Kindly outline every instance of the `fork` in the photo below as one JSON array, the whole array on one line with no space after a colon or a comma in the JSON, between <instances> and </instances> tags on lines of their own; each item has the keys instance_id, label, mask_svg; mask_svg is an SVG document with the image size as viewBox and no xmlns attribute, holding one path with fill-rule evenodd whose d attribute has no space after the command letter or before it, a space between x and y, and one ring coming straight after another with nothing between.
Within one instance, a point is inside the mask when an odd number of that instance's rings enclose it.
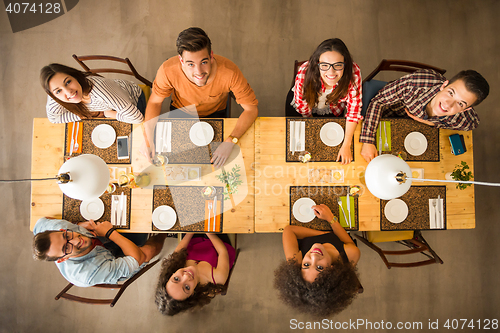
<instances>
[{"instance_id":1,"label":"fork","mask_svg":"<svg viewBox=\"0 0 500 333\"><path fill-rule=\"evenodd\" d=\"M385 121L383 122L385 142L384 145L384 151L389 151L389 147L386 128L386 123Z\"/></svg>"},{"instance_id":2,"label":"fork","mask_svg":"<svg viewBox=\"0 0 500 333\"><path fill-rule=\"evenodd\" d=\"M78 141L78 135L80 124L81 123L77 123L76 128L76 133L74 146L74 150L77 151L78 151L79 146Z\"/></svg>"},{"instance_id":3,"label":"fork","mask_svg":"<svg viewBox=\"0 0 500 333\"><path fill-rule=\"evenodd\" d=\"M348 221L344 210L342 204L342 202L339 196L337 199L337 201L342 211L342 213L346 222L347 225Z\"/></svg>"},{"instance_id":4,"label":"fork","mask_svg":"<svg viewBox=\"0 0 500 333\"><path fill-rule=\"evenodd\" d=\"M115 221L114 225L116 226L118 221L118 215L117 211L118 209L118 205L120 200L118 196L114 195L113 197L114 209Z\"/></svg>"},{"instance_id":5,"label":"fork","mask_svg":"<svg viewBox=\"0 0 500 333\"><path fill-rule=\"evenodd\" d=\"M212 201L209 201L208 204L209 215L208 216L208 229L210 232L210 222L212 207L213 209Z\"/></svg>"}]
</instances>

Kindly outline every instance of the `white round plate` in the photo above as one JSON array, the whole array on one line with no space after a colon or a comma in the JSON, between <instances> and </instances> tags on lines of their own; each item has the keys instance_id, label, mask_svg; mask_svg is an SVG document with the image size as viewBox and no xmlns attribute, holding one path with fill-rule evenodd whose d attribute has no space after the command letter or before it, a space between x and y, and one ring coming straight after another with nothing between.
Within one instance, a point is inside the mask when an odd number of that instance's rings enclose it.
<instances>
[{"instance_id":1,"label":"white round plate","mask_svg":"<svg viewBox=\"0 0 500 333\"><path fill-rule=\"evenodd\" d=\"M311 221L315 218L315 215L313 211L312 206L316 205L314 201L312 199L308 198L300 198L294 203L292 211L294 216L298 221L303 223L307 223Z\"/></svg>"},{"instance_id":2,"label":"white round plate","mask_svg":"<svg viewBox=\"0 0 500 333\"><path fill-rule=\"evenodd\" d=\"M189 135L191 140L195 145L200 146L205 146L209 144L212 140L214 136L214 131L211 125L206 122L198 122L193 125L190 130Z\"/></svg>"},{"instance_id":3,"label":"white round plate","mask_svg":"<svg viewBox=\"0 0 500 333\"><path fill-rule=\"evenodd\" d=\"M410 132L406 137L404 143L405 148L411 155L416 156L422 155L426 150L427 148L427 140L425 136L421 133L419 132Z\"/></svg>"},{"instance_id":4,"label":"white round plate","mask_svg":"<svg viewBox=\"0 0 500 333\"><path fill-rule=\"evenodd\" d=\"M102 124L95 127L92 133L91 137L92 141L96 147L103 149L110 147L114 142L116 138L116 133L113 127L107 124Z\"/></svg>"},{"instance_id":5,"label":"white round plate","mask_svg":"<svg viewBox=\"0 0 500 333\"><path fill-rule=\"evenodd\" d=\"M406 203L402 200L400 199L392 199L385 205L384 212L385 215L388 220L393 223L400 223L404 221L408 215L408 207Z\"/></svg>"},{"instance_id":6,"label":"white round plate","mask_svg":"<svg viewBox=\"0 0 500 333\"><path fill-rule=\"evenodd\" d=\"M156 208L153 213L152 218L153 223L158 229L163 230L168 230L174 226L177 219L176 211L170 206L163 205Z\"/></svg>"},{"instance_id":7,"label":"white round plate","mask_svg":"<svg viewBox=\"0 0 500 333\"><path fill-rule=\"evenodd\" d=\"M344 135L344 131L342 127L342 126L335 122L329 122L322 126L322 127L320 131L320 137L322 141L325 145L333 147L338 145L343 141Z\"/></svg>"},{"instance_id":8,"label":"white round plate","mask_svg":"<svg viewBox=\"0 0 500 333\"><path fill-rule=\"evenodd\" d=\"M100 198L94 198L94 199L82 201L80 207L80 212L83 217L87 220L97 220L102 217L102 216L104 212L104 204Z\"/></svg>"}]
</instances>

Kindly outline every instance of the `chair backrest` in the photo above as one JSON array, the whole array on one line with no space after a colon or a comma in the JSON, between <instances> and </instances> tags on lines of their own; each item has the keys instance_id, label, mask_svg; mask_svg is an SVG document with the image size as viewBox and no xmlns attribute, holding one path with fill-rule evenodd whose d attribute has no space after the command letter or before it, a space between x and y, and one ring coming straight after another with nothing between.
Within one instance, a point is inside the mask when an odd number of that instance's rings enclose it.
<instances>
[{"instance_id":1,"label":"chair backrest","mask_svg":"<svg viewBox=\"0 0 500 333\"><path fill-rule=\"evenodd\" d=\"M361 115L365 116L369 104L371 100L387 83L386 81L372 80L380 71L396 71L408 73L412 73L420 69L431 69L441 74L445 74L446 70L433 66L421 63L403 60L391 60L383 59L377 67L363 80L362 87L362 106Z\"/></svg>"},{"instance_id":2,"label":"chair backrest","mask_svg":"<svg viewBox=\"0 0 500 333\"><path fill-rule=\"evenodd\" d=\"M302 64L309 60L300 61L296 60L295 59L294 66L294 72L293 74L291 88L293 88L295 84L295 79L298 72L298 70Z\"/></svg>"},{"instance_id":3,"label":"chair backrest","mask_svg":"<svg viewBox=\"0 0 500 333\"><path fill-rule=\"evenodd\" d=\"M221 295L223 296L227 294L227 291L232 273L236 264L240 250L240 249L237 248L237 234L234 234L234 241L231 242L234 244L232 244L236 251L234 263L229 272L228 277L225 284L224 283L224 287L220 294Z\"/></svg>"},{"instance_id":4,"label":"chair backrest","mask_svg":"<svg viewBox=\"0 0 500 333\"><path fill-rule=\"evenodd\" d=\"M102 73L116 73L134 76L136 78L147 86L151 88L153 83L139 74L128 58L120 58L112 56L99 55L79 56L73 54L73 58L81 65L86 72L90 72L95 74ZM126 70L114 68L101 68L91 69L83 62L92 60L102 60L113 61L121 63L127 64L130 70Z\"/></svg>"},{"instance_id":5,"label":"chair backrest","mask_svg":"<svg viewBox=\"0 0 500 333\"><path fill-rule=\"evenodd\" d=\"M69 289L71 289L74 285L70 282L55 298L55 300L62 298L73 301L86 304L109 304L112 308L121 296L127 287L155 265L161 260L158 259L145 266L138 272L135 275L128 279L122 284L98 284L89 288L114 289L119 289L114 298L110 299L96 298L91 298L83 297L68 293Z\"/></svg>"},{"instance_id":6,"label":"chair backrest","mask_svg":"<svg viewBox=\"0 0 500 333\"><path fill-rule=\"evenodd\" d=\"M441 74L445 74L446 70L433 66L421 63L411 61L401 60L391 60L383 59L380 63L363 81L363 83L372 79L381 71L397 71L409 73L412 73L420 69L431 69L436 71Z\"/></svg>"},{"instance_id":7,"label":"chair backrest","mask_svg":"<svg viewBox=\"0 0 500 333\"><path fill-rule=\"evenodd\" d=\"M383 250L368 240L373 238L363 231L363 236L355 234L354 236L364 243L366 245L378 253L389 270L391 267L415 267L438 263L443 264L443 262L440 257L436 254L425 240L419 231L415 231L412 238L408 239L407 234L401 232L402 239L396 240L390 237L388 238L408 248L408 250L394 251L389 251ZM425 260L401 263L389 262L386 257L386 255L406 255L415 254L420 253L429 259ZM384 231L379 233L391 233L394 231ZM381 239L379 234L378 240Z\"/></svg>"}]
</instances>

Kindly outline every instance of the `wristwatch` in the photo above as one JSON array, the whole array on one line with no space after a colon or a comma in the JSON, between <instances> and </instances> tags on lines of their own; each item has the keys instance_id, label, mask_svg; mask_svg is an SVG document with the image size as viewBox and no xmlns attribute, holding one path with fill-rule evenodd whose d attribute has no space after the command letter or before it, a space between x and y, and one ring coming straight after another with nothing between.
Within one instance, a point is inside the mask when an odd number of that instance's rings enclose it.
<instances>
[{"instance_id":1,"label":"wristwatch","mask_svg":"<svg viewBox=\"0 0 500 333\"><path fill-rule=\"evenodd\" d=\"M239 140L238 138L231 135L229 135L229 138L231 138L231 141L235 144L236 144L240 141Z\"/></svg>"}]
</instances>

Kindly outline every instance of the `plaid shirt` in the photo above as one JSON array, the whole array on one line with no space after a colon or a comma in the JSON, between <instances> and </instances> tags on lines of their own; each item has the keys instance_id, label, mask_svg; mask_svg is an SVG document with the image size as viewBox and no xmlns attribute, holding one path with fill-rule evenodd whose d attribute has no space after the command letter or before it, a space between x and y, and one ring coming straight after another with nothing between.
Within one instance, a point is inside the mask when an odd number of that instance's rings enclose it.
<instances>
[{"instance_id":1,"label":"plaid shirt","mask_svg":"<svg viewBox=\"0 0 500 333\"><path fill-rule=\"evenodd\" d=\"M375 144L376 131L381 117L407 116L406 109L413 115L417 117L431 122L438 128L460 130L468 131L476 128L479 123L479 117L473 108L450 116L433 117L428 118L425 109L426 106L440 90L440 88L446 79L440 74L432 70L425 70L420 70L389 83L371 100L367 110L360 137L360 142L365 143Z\"/></svg>"},{"instance_id":2,"label":"plaid shirt","mask_svg":"<svg viewBox=\"0 0 500 333\"><path fill-rule=\"evenodd\" d=\"M359 66L355 63L353 63L354 84L351 82L349 86L347 95L339 100L336 105L330 103L329 107L334 116L342 116L345 110L347 109L346 116L347 121L356 122L364 118L361 115L362 98L361 89L362 86L361 81L361 74ZM311 117L312 112L307 103L303 98L303 85L306 71L308 67L308 62L304 62L299 69L295 79L294 92L294 97L292 103L296 110L305 117ZM325 87L322 81L322 93L325 93ZM335 84L334 90L337 86Z\"/></svg>"}]
</instances>

